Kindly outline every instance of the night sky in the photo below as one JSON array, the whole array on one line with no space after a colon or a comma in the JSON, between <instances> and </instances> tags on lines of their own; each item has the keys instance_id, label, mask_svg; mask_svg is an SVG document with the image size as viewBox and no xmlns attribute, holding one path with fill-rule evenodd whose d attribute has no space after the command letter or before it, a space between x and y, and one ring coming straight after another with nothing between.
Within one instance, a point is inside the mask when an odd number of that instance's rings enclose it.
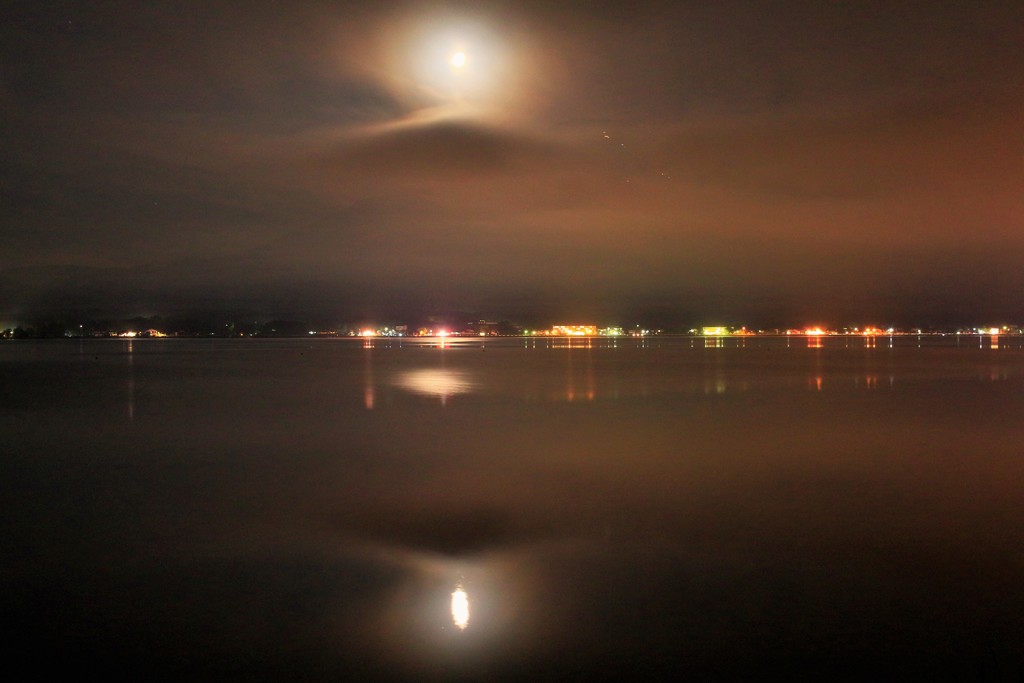
<instances>
[{"instance_id":1,"label":"night sky","mask_svg":"<svg viewBox=\"0 0 1024 683\"><path fill-rule=\"evenodd\" d=\"M0 27L0 193L0 322L40 315L165 315L194 311L345 320L398 318L450 311L529 322L800 324L805 322L925 324L1010 322L1024 319L1024 4L1017 2L827 2L508 3L204 2L23 2L5 10Z\"/></svg>"}]
</instances>

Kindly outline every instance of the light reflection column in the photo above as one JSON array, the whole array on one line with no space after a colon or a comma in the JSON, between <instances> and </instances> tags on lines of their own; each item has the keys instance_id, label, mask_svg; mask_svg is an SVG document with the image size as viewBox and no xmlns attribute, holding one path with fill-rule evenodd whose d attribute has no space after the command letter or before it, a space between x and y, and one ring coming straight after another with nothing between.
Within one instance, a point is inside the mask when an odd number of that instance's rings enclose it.
<instances>
[{"instance_id":1,"label":"light reflection column","mask_svg":"<svg viewBox=\"0 0 1024 683\"><path fill-rule=\"evenodd\" d=\"M129 371L128 378L128 416L130 421L134 421L134 414L135 410L134 401L134 367L133 340L129 339L127 343L128 361L128 367Z\"/></svg>"},{"instance_id":2,"label":"light reflection column","mask_svg":"<svg viewBox=\"0 0 1024 683\"><path fill-rule=\"evenodd\" d=\"M364 405L367 410L373 410L375 406L375 388L374 373L372 355L372 345L366 346L368 342L364 342Z\"/></svg>"}]
</instances>

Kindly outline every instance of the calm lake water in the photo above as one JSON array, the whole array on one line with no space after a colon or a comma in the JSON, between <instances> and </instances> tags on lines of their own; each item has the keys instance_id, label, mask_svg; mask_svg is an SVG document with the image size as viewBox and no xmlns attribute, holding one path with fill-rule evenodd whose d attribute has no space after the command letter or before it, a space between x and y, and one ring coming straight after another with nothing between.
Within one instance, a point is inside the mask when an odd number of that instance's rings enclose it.
<instances>
[{"instance_id":1,"label":"calm lake water","mask_svg":"<svg viewBox=\"0 0 1024 683\"><path fill-rule=\"evenodd\" d=\"M860 679L921 674L968 679L1024 676L1024 339L963 337L825 338L820 349L804 338L705 339L448 341L350 340L175 340L14 342L0 343L0 505L2 509L2 604L8 659L42 675L66 664L107 677L272 680L622 679L682 673L705 679L758 679L776 675Z\"/></svg>"}]
</instances>

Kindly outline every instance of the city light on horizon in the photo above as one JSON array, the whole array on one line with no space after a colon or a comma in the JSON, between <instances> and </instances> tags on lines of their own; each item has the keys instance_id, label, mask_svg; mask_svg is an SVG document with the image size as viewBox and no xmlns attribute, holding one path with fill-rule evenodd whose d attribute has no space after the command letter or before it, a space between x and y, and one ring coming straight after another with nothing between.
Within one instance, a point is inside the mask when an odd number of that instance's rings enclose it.
<instances>
[{"instance_id":1,"label":"city light on horizon","mask_svg":"<svg viewBox=\"0 0 1024 683\"><path fill-rule=\"evenodd\" d=\"M46 324L44 335L34 328L8 327L0 329L0 338L63 337L123 337L156 338L190 336L232 336L236 337L273 336L337 337L352 336L369 340L375 338L469 338L482 339L505 336L548 337L641 337L678 334L722 338L726 337L783 336L855 336L866 337L916 335L954 335L1015 336L1024 334L1024 325L983 325L940 327L879 327L875 325L850 325L838 327L818 325L801 328L785 326L767 329L744 326L713 325L700 327L680 325L654 329L616 325L601 327L594 324L561 323L538 329L524 328L507 321L499 323L480 320L471 320L459 325L416 328L408 324L394 323L379 327L341 325L309 328L303 323L289 323L284 330L269 324L254 323L253 331L238 330L234 322L227 322L208 331L180 331L164 328L126 329L120 325L102 327L93 322L78 325Z\"/></svg>"}]
</instances>

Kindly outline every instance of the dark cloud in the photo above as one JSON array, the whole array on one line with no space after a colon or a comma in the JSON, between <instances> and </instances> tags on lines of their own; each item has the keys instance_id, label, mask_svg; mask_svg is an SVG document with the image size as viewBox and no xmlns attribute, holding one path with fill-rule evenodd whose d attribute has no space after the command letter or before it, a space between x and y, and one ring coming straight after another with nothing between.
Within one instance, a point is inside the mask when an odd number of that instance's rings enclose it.
<instances>
[{"instance_id":1,"label":"dark cloud","mask_svg":"<svg viewBox=\"0 0 1024 683\"><path fill-rule=\"evenodd\" d=\"M412 125L361 136L341 145L328 161L349 168L359 174L371 174L377 178L408 175L454 176L534 170L540 164L557 162L560 151L556 145L532 139L524 135L474 124L457 122L443 122L424 126Z\"/></svg>"}]
</instances>

